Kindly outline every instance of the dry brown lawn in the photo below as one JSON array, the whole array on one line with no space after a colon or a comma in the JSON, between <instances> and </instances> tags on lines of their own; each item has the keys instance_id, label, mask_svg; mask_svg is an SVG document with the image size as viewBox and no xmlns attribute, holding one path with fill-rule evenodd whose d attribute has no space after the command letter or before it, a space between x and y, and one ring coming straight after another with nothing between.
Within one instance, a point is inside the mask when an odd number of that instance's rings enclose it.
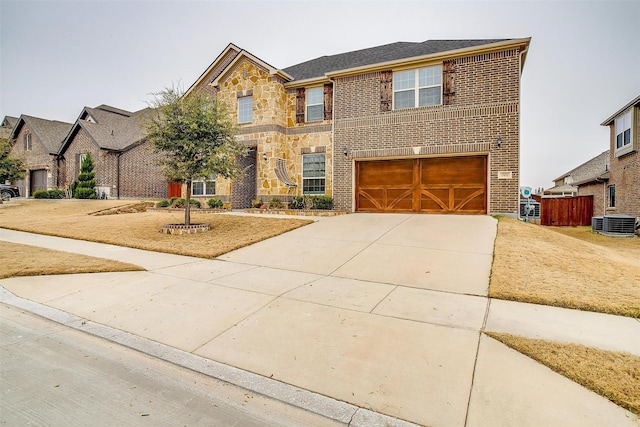
<instances>
[{"instance_id":1,"label":"dry brown lawn","mask_svg":"<svg viewBox=\"0 0 640 427\"><path fill-rule=\"evenodd\" d=\"M8 262L4 262L0 271L0 279L19 276L49 275L82 273L128 271L139 271L144 269L136 265L110 260L31 246L0 241L0 253L12 255ZM19 262L22 260L28 260L28 262Z\"/></svg>"},{"instance_id":2,"label":"dry brown lawn","mask_svg":"<svg viewBox=\"0 0 640 427\"><path fill-rule=\"evenodd\" d=\"M0 227L11 229L118 245L154 251L206 258L212 258L222 254L283 233L307 224L313 221L285 217L281 218L252 217L214 213L204 213L192 212L191 223L208 223L212 225L212 231L189 235L167 235L160 232L161 225L171 223L183 223L185 213L151 210L145 212L95 216L90 214L99 211L127 204L131 202L112 200L26 200L0 209Z\"/></svg>"},{"instance_id":3,"label":"dry brown lawn","mask_svg":"<svg viewBox=\"0 0 640 427\"><path fill-rule=\"evenodd\" d=\"M636 317L640 317L640 238L616 238L592 234L586 227L573 228L544 227L503 217L499 219L490 284L490 297Z\"/></svg>"},{"instance_id":4,"label":"dry brown lawn","mask_svg":"<svg viewBox=\"0 0 640 427\"><path fill-rule=\"evenodd\" d=\"M554 371L559 373L605 397L622 407L640 416L640 357L626 353L608 351L576 344L571 344L527 338L507 334L487 333L493 338L547 366Z\"/></svg>"}]
</instances>

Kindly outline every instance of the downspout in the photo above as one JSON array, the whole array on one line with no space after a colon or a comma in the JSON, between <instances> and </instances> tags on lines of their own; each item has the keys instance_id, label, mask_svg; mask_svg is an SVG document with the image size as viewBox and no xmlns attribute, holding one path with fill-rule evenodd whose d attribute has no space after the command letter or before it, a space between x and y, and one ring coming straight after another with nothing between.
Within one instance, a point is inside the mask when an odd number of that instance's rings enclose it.
<instances>
[{"instance_id":1,"label":"downspout","mask_svg":"<svg viewBox=\"0 0 640 427\"><path fill-rule=\"evenodd\" d=\"M116 156L116 197L119 201L120 197L120 157L122 153L117 151Z\"/></svg>"}]
</instances>

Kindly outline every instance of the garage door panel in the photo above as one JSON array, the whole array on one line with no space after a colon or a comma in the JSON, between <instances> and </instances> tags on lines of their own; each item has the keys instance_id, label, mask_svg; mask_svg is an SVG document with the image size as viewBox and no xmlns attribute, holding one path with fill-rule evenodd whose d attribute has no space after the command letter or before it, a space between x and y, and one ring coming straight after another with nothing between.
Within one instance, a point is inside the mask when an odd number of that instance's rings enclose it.
<instances>
[{"instance_id":1,"label":"garage door panel","mask_svg":"<svg viewBox=\"0 0 640 427\"><path fill-rule=\"evenodd\" d=\"M365 161L356 163L356 211L395 212L456 213L487 213L486 181L487 177L487 156L462 156L460 157L392 160L382 161Z\"/></svg>"}]
</instances>

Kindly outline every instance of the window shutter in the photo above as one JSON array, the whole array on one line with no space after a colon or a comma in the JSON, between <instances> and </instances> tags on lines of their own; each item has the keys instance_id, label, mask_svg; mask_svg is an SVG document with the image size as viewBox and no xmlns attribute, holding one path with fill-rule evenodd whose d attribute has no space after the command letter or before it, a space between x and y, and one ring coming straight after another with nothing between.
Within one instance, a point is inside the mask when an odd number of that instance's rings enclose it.
<instances>
[{"instance_id":1,"label":"window shutter","mask_svg":"<svg viewBox=\"0 0 640 427\"><path fill-rule=\"evenodd\" d=\"M304 123L305 119L305 88L298 88L296 94L296 123Z\"/></svg>"},{"instance_id":2,"label":"window shutter","mask_svg":"<svg viewBox=\"0 0 640 427\"><path fill-rule=\"evenodd\" d=\"M443 62L443 105L450 105L454 103L455 91L455 67L454 60L447 60Z\"/></svg>"},{"instance_id":3,"label":"window shutter","mask_svg":"<svg viewBox=\"0 0 640 427\"><path fill-rule=\"evenodd\" d=\"M333 86L330 82L324 85L324 120L332 120L333 93Z\"/></svg>"},{"instance_id":4,"label":"window shutter","mask_svg":"<svg viewBox=\"0 0 640 427\"><path fill-rule=\"evenodd\" d=\"M381 71L380 84L380 91L381 103L380 107L382 112L391 111L392 107L392 101L393 91L392 87L393 73L391 70Z\"/></svg>"}]
</instances>

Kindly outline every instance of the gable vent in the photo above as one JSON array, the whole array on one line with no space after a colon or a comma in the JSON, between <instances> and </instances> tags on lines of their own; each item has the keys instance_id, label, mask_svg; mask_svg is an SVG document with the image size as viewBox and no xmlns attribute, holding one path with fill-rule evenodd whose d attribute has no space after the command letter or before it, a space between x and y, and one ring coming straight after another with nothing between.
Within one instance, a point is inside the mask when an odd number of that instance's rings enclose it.
<instances>
[{"instance_id":1,"label":"gable vent","mask_svg":"<svg viewBox=\"0 0 640 427\"><path fill-rule=\"evenodd\" d=\"M635 231L635 219L633 216L625 215L605 215L603 218L602 230L601 233L619 236L633 236Z\"/></svg>"}]
</instances>

